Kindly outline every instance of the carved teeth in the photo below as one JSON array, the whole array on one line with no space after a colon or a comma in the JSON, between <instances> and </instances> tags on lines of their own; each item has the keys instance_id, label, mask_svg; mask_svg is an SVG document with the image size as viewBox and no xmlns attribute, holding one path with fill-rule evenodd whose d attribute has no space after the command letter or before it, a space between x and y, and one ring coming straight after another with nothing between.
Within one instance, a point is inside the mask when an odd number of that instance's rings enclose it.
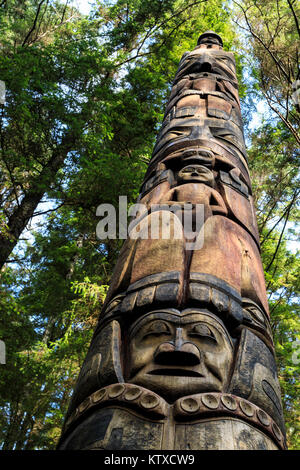
<instances>
[{"instance_id":1,"label":"carved teeth","mask_svg":"<svg viewBox=\"0 0 300 470\"><path fill-rule=\"evenodd\" d=\"M151 409L155 407L159 404L159 401L157 397L151 394L147 393L144 393L140 401L141 405L141 406L147 409Z\"/></svg>"},{"instance_id":2,"label":"carved teeth","mask_svg":"<svg viewBox=\"0 0 300 470\"><path fill-rule=\"evenodd\" d=\"M124 385L119 384L114 386L109 389L108 396L111 398L115 398L119 396L123 393L125 389Z\"/></svg>"},{"instance_id":3,"label":"carved teeth","mask_svg":"<svg viewBox=\"0 0 300 470\"><path fill-rule=\"evenodd\" d=\"M262 410L258 410L257 413L258 418L263 425L265 426L269 426L270 424L270 420L267 414Z\"/></svg>"},{"instance_id":4,"label":"carved teeth","mask_svg":"<svg viewBox=\"0 0 300 470\"><path fill-rule=\"evenodd\" d=\"M81 403L78 408L80 413L81 413L87 409L91 403L90 404L90 399L89 397Z\"/></svg>"},{"instance_id":5,"label":"carved teeth","mask_svg":"<svg viewBox=\"0 0 300 470\"><path fill-rule=\"evenodd\" d=\"M193 413L199 410L200 406L200 405L196 399L190 398L186 398L181 401L181 408L185 411L189 413Z\"/></svg>"},{"instance_id":6,"label":"carved teeth","mask_svg":"<svg viewBox=\"0 0 300 470\"><path fill-rule=\"evenodd\" d=\"M128 389L127 390L124 395L124 398L129 401L135 400L136 399L141 395L142 391L137 387L133 387Z\"/></svg>"},{"instance_id":7,"label":"carved teeth","mask_svg":"<svg viewBox=\"0 0 300 470\"><path fill-rule=\"evenodd\" d=\"M224 406L228 409L232 411L236 410L237 408L237 402L232 396L228 395L222 395L221 398L221 400Z\"/></svg>"},{"instance_id":8,"label":"carved teeth","mask_svg":"<svg viewBox=\"0 0 300 470\"><path fill-rule=\"evenodd\" d=\"M240 403L240 407L243 412L246 416L251 417L254 415L254 409L252 405L250 403L243 400L241 400Z\"/></svg>"},{"instance_id":9,"label":"carved teeth","mask_svg":"<svg viewBox=\"0 0 300 470\"><path fill-rule=\"evenodd\" d=\"M101 401L105 397L106 393L106 389L103 389L99 390L92 395L92 401L93 403L97 403Z\"/></svg>"},{"instance_id":10,"label":"carved teeth","mask_svg":"<svg viewBox=\"0 0 300 470\"><path fill-rule=\"evenodd\" d=\"M206 394L202 396L202 402L207 408L212 409L217 409L219 405L219 398L216 396L212 394Z\"/></svg>"}]
</instances>

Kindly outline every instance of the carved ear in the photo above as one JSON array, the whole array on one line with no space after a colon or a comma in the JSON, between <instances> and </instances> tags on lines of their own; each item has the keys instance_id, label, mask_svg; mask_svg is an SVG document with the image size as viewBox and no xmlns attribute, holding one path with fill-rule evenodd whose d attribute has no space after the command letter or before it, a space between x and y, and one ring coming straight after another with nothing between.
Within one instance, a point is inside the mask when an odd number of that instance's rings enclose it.
<instances>
[{"instance_id":1,"label":"carved ear","mask_svg":"<svg viewBox=\"0 0 300 470\"><path fill-rule=\"evenodd\" d=\"M229 388L229 392L246 399L258 406L271 415L283 432L284 434L284 426L280 394L276 370L276 365L274 355L262 340L245 327L242 332L235 363L235 367Z\"/></svg>"},{"instance_id":2,"label":"carved ear","mask_svg":"<svg viewBox=\"0 0 300 470\"><path fill-rule=\"evenodd\" d=\"M120 324L114 319L100 331L93 339L76 384L68 412L68 416L72 413L75 408L88 396L104 386L118 382L124 382L120 359L121 337L121 333Z\"/></svg>"}]
</instances>

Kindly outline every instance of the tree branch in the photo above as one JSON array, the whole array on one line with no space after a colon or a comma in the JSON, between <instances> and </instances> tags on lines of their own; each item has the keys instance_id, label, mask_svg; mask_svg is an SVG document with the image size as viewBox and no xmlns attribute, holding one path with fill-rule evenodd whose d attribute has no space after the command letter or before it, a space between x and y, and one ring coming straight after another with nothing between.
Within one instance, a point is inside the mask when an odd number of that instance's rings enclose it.
<instances>
[{"instance_id":1,"label":"tree branch","mask_svg":"<svg viewBox=\"0 0 300 470\"><path fill-rule=\"evenodd\" d=\"M42 0L39 4L37 10L33 25L31 29L26 36L22 44L22 47L24 47L26 43L35 29L36 27L37 22L40 11L42 6L45 1L46 0Z\"/></svg>"},{"instance_id":2,"label":"tree branch","mask_svg":"<svg viewBox=\"0 0 300 470\"><path fill-rule=\"evenodd\" d=\"M298 18L294 9L291 1L289 0L287 0L287 2L291 10L295 21L296 27L299 37L300 39L300 28Z\"/></svg>"},{"instance_id":3,"label":"tree branch","mask_svg":"<svg viewBox=\"0 0 300 470\"><path fill-rule=\"evenodd\" d=\"M272 58L274 62L279 68L288 81L289 80L288 76L286 72L280 63L272 52L264 42L253 30L245 10L244 9L239 3L234 0L233 0L233 4L234 2L242 11L250 33L264 48L267 52ZM247 31L247 28L244 27L236 23L238 26Z\"/></svg>"},{"instance_id":4,"label":"tree branch","mask_svg":"<svg viewBox=\"0 0 300 470\"><path fill-rule=\"evenodd\" d=\"M295 200L298 194L298 191L295 191L294 194L293 198L287 212L283 228L280 235L279 240L277 244L276 249L274 253L271 261L266 269L267 273L268 272L272 265L275 259L281 243L282 239L286 226L289 217L290 211Z\"/></svg>"},{"instance_id":5,"label":"tree branch","mask_svg":"<svg viewBox=\"0 0 300 470\"><path fill-rule=\"evenodd\" d=\"M295 138L298 144L300 145L300 136L296 130L294 128L288 119L286 119L280 111L275 107L271 104L271 100L272 101L265 91L263 89L262 92L267 100L270 107L280 118L291 132Z\"/></svg>"}]
</instances>

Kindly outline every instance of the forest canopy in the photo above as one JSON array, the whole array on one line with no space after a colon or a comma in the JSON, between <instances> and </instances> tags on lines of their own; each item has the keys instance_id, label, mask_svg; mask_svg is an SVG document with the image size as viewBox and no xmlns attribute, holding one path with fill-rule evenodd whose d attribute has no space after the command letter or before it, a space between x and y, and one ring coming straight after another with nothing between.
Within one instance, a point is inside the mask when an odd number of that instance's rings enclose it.
<instances>
[{"instance_id":1,"label":"forest canopy","mask_svg":"<svg viewBox=\"0 0 300 470\"><path fill-rule=\"evenodd\" d=\"M0 296L0 338L6 347L5 364L1 362L0 395L0 448L4 450L55 449L74 385L88 348L123 240L100 240L96 237L97 207L105 202L118 206L120 195L126 195L130 205L135 202L150 158L178 64L183 53L194 48L201 33L212 29L224 39L224 49L233 51L236 59L249 163L256 208L286 425L289 449L299 449L299 366L300 362L299 307L299 258L297 248L297 223L299 219L299 123L300 119L299 54L300 26L296 0L241 0L235 1L207 0L95 0L88 14L84 14L71 1L63 0L0 0L0 80L2 84L0 107L0 254L1 279Z\"/></svg>"}]
</instances>

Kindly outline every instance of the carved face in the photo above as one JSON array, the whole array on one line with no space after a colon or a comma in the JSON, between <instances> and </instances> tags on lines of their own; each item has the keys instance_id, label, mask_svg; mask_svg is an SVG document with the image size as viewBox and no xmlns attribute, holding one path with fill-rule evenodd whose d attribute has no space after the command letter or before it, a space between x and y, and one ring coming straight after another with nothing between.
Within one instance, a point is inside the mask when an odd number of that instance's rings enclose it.
<instances>
[{"instance_id":1,"label":"carved face","mask_svg":"<svg viewBox=\"0 0 300 470\"><path fill-rule=\"evenodd\" d=\"M202 124L199 118L201 118L201 114L196 111L193 117L172 119L161 131L158 137L156 145L153 152L154 159L164 159L168 156L180 151L182 153L198 147L205 147L211 152L228 158L233 154L244 160L245 151L244 138L241 130L231 121L227 120L225 126L223 119L206 116Z\"/></svg>"},{"instance_id":2,"label":"carved face","mask_svg":"<svg viewBox=\"0 0 300 470\"><path fill-rule=\"evenodd\" d=\"M235 64L233 54L221 50L201 48L186 54L180 64L173 86L163 125L158 137L153 153L153 158L156 162L162 160L179 151L194 150L200 147L205 147L211 152L217 155L228 159L235 164L240 158L245 166L246 152L243 133L241 129L242 123L239 108L235 70Z\"/></svg>"},{"instance_id":3,"label":"carved face","mask_svg":"<svg viewBox=\"0 0 300 470\"><path fill-rule=\"evenodd\" d=\"M152 313L144 317L135 324L130 332L128 381L154 391L168 400L173 401L182 396L210 391L223 391L227 382L230 368L233 361L233 348L231 338L221 321L212 314L194 310L185 310L182 314L165 311Z\"/></svg>"},{"instance_id":4,"label":"carved face","mask_svg":"<svg viewBox=\"0 0 300 470\"><path fill-rule=\"evenodd\" d=\"M211 73L225 77L233 81L236 81L235 70L235 61L232 53L229 53L222 50L207 49L196 49L185 56L184 59L180 65L179 70L176 75L174 82L176 82L184 77L190 76L196 73L198 77L200 73Z\"/></svg>"},{"instance_id":5,"label":"carved face","mask_svg":"<svg viewBox=\"0 0 300 470\"><path fill-rule=\"evenodd\" d=\"M177 176L178 182L184 183L185 182L193 182L204 183L212 187L214 182L214 177L213 172L205 166L201 165L194 164L196 165L188 165L183 168L179 171Z\"/></svg>"}]
</instances>

